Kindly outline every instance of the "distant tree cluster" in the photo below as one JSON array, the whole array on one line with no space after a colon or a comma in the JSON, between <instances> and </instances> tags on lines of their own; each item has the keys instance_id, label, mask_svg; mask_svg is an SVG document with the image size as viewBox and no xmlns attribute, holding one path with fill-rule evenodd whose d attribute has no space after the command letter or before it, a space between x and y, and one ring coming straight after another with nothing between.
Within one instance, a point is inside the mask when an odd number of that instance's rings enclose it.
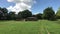
<instances>
[{"instance_id":1,"label":"distant tree cluster","mask_svg":"<svg viewBox=\"0 0 60 34\"><path fill-rule=\"evenodd\" d=\"M11 11L10 13L6 8L2 8L0 7L0 20L23 20L23 19L26 19L31 17L33 21L34 18L36 19L37 18L39 20L39 19L46 19L46 20L56 20L56 19L60 19L60 7L59 10L57 11L56 15L55 12L52 7L48 7L48 8L46 8L43 10L43 13L39 13L35 15L32 14L32 12L28 10L21 11L18 14L15 14L16 13ZM33 18L33 17L35 17Z\"/></svg>"}]
</instances>

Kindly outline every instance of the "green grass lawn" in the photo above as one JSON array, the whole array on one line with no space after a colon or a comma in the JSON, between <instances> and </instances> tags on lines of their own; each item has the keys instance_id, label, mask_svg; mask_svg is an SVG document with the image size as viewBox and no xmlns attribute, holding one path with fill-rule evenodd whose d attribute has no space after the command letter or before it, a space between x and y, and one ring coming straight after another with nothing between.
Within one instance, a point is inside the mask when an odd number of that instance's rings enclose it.
<instances>
[{"instance_id":1,"label":"green grass lawn","mask_svg":"<svg viewBox=\"0 0 60 34\"><path fill-rule=\"evenodd\" d=\"M60 34L60 20L56 21L52 21L44 20L41 20L37 21L0 21L0 34Z\"/></svg>"}]
</instances>

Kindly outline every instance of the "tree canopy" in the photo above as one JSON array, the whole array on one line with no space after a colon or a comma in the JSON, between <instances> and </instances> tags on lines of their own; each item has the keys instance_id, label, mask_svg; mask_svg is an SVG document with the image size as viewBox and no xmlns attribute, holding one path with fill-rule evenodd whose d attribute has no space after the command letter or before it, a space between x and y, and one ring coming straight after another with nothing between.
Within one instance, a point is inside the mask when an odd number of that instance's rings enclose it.
<instances>
[{"instance_id":1,"label":"tree canopy","mask_svg":"<svg viewBox=\"0 0 60 34\"><path fill-rule=\"evenodd\" d=\"M43 17L44 19L53 20L55 16L55 13L53 9L51 8L53 7L49 7L45 9L43 13Z\"/></svg>"},{"instance_id":2,"label":"tree canopy","mask_svg":"<svg viewBox=\"0 0 60 34\"><path fill-rule=\"evenodd\" d=\"M5 19L9 20L22 19L24 19L30 17L35 17L39 19L43 19L54 20L56 18L54 17L60 18L60 7L58 10L56 14L56 15L55 17L55 12L52 7L49 7L44 9L43 14L39 13L35 15L33 15L31 11L27 10L21 11L17 14L14 13L16 12L10 11L10 12L5 8L1 8L0 6L0 20L7 20Z\"/></svg>"},{"instance_id":3,"label":"tree canopy","mask_svg":"<svg viewBox=\"0 0 60 34\"><path fill-rule=\"evenodd\" d=\"M31 11L27 10L24 10L24 12L23 10L21 14L23 18L31 17L32 15Z\"/></svg>"}]
</instances>

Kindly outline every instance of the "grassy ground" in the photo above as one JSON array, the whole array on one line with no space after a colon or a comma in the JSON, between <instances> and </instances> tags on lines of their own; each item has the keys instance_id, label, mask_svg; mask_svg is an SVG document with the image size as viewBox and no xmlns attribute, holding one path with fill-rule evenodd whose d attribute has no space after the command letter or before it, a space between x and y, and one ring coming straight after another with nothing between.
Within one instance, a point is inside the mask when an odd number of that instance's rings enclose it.
<instances>
[{"instance_id":1,"label":"grassy ground","mask_svg":"<svg viewBox=\"0 0 60 34\"><path fill-rule=\"evenodd\" d=\"M60 34L60 20L56 21L52 21L44 20L40 20L38 21L25 21L27 22L23 21L0 21L0 34Z\"/></svg>"}]
</instances>

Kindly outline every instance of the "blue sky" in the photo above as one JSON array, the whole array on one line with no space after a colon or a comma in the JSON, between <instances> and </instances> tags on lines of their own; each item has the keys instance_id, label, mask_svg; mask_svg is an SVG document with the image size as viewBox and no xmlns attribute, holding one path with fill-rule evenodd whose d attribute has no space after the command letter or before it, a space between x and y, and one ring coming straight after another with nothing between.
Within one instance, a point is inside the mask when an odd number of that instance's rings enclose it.
<instances>
[{"instance_id":1,"label":"blue sky","mask_svg":"<svg viewBox=\"0 0 60 34\"><path fill-rule=\"evenodd\" d=\"M55 11L56 12L60 6L60 0L35 0L36 2L32 7L31 9L33 14L40 13L42 13L45 8L49 7L53 7L53 8ZM6 7L6 8L12 5L12 6L16 5L12 2L7 2L7 0L0 0L0 7Z\"/></svg>"}]
</instances>

